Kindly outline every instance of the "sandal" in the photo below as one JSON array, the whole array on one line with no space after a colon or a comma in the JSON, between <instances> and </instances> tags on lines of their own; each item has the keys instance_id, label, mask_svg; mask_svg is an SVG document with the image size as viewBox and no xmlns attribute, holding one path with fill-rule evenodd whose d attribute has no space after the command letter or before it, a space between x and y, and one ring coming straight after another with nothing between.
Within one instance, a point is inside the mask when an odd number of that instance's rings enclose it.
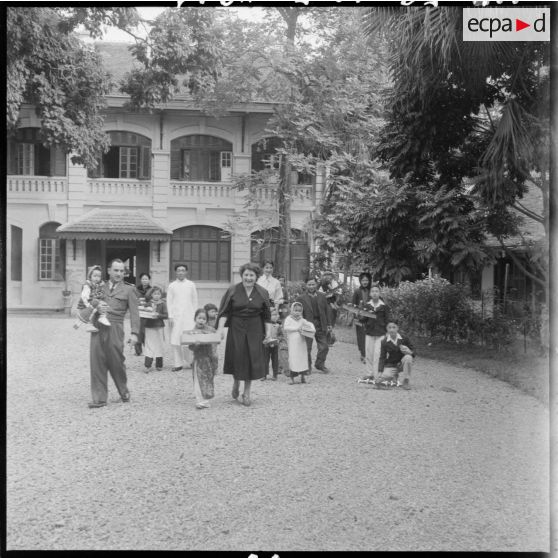
<instances>
[{"instance_id":1,"label":"sandal","mask_svg":"<svg viewBox=\"0 0 558 558\"><path fill-rule=\"evenodd\" d=\"M244 394L242 394L242 404L245 406L249 406L251 405L251 401L249 397Z\"/></svg>"}]
</instances>

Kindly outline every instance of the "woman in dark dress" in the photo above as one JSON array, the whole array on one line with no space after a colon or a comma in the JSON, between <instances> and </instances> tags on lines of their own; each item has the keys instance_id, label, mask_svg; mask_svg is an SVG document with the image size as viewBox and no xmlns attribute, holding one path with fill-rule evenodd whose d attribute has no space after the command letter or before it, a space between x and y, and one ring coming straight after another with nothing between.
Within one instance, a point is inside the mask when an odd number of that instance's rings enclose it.
<instances>
[{"instance_id":1,"label":"woman in dark dress","mask_svg":"<svg viewBox=\"0 0 558 558\"><path fill-rule=\"evenodd\" d=\"M147 273L142 273L139 278L140 282L136 287L135 291L138 301L143 298L145 302L149 302L152 289L151 283L151 276ZM140 331L138 335L138 341L135 345L135 352L137 356L142 356L142 347L145 341L145 328L146 318L140 318Z\"/></svg>"},{"instance_id":2,"label":"woman in dark dress","mask_svg":"<svg viewBox=\"0 0 558 558\"><path fill-rule=\"evenodd\" d=\"M229 328L226 342L223 372L234 376L232 396L236 400L239 396L240 381L244 381L244 391L242 395L242 402L246 407L251 404L250 396L251 382L265 376L264 339L270 340L271 332L270 300L267 290L255 283L261 273L258 265L251 263L242 265L239 272L242 282L230 287L221 302L218 317L218 329L223 339L224 335L224 326Z\"/></svg>"},{"instance_id":3,"label":"woman in dark dress","mask_svg":"<svg viewBox=\"0 0 558 558\"><path fill-rule=\"evenodd\" d=\"M359 280L360 286L354 292L352 300L352 304L361 308L367 303L370 297L370 288L372 281L371 273L364 272L359 275ZM357 344L361 357L361 362L366 363L365 340L366 335L365 330L365 326L366 318L358 318L355 320Z\"/></svg>"}]
</instances>

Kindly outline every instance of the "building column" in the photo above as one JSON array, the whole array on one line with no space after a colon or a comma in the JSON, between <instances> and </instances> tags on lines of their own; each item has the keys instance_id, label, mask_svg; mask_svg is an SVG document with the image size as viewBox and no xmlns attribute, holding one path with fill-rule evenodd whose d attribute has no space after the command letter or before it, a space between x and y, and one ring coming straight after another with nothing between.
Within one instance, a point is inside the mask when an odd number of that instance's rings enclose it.
<instances>
[{"instance_id":1,"label":"building column","mask_svg":"<svg viewBox=\"0 0 558 558\"><path fill-rule=\"evenodd\" d=\"M169 283L169 270L170 248L170 241L154 241L150 241L150 267L151 283L154 287L156 285L166 290Z\"/></svg>"},{"instance_id":2,"label":"building column","mask_svg":"<svg viewBox=\"0 0 558 558\"><path fill-rule=\"evenodd\" d=\"M76 165L71 162L71 158L69 158L68 173L68 221L71 221L79 217L83 214L83 205L88 193L87 176L87 170L85 166L81 165Z\"/></svg>"},{"instance_id":3,"label":"building column","mask_svg":"<svg viewBox=\"0 0 558 558\"><path fill-rule=\"evenodd\" d=\"M233 153L233 175L237 175L246 174L250 173L251 169L251 155L244 153Z\"/></svg>"},{"instance_id":4,"label":"building column","mask_svg":"<svg viewBox=\"0 0 558 558\"><path fill-rule=\"evenodd\" d=\"M152 216L163 223L167 220L167 210L170 192L170 151L153 150L152 178L153 198L153 211Z\"/></svg>"}]
</instances>

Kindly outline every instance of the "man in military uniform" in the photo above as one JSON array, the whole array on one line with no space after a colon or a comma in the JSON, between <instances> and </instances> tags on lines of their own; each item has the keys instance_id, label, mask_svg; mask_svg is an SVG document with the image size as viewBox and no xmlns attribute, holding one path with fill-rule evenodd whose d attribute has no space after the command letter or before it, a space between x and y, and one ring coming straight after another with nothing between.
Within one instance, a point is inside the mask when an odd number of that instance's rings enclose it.
<instances>
[{"instance_id":1,"label":"man in military uniform","mask_svg":"<svg viewBox=\"0 0 558 558\"><path fill-rule=\"evenodd\" d=\"M136 344L140 325L137 297L133 286L125 284L123 280L125 269L123 262L119 259L113 259L109 265L109 281L104 284L104 298L92 301L92 305L106 308L110 326L94 323L100 332L91 334L90 351L91 384L92 400L89 404L90 409L106 406L107 402L107 370L109 371L123 402L130 402L130 395L127 385L127 379L124 352L124 329L123 325L125 313L130 310L131 330L131 343Z\"/></svg>"}]
</instances>

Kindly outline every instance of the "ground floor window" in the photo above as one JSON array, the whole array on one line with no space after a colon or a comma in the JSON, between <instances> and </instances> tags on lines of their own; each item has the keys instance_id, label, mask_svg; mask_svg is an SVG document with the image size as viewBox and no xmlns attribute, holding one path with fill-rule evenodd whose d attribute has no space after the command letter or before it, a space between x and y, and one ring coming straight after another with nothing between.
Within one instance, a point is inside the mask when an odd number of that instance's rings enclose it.
<instances>
[{"instance_id":1,"label":"ground floor window","mask_svg":"<svg viewBox=\"0 0 558 558\"><path fill-rule=\"evenodd\" d=\"M231 243L230 234L219 228L207 226L189 226L175 230L171 242L170 276L174 278L174 268L177 263L187 264L189 272L188 277L194 281L230 281L231 273Z\"/></svg>"},{"instance_id":2,"label":"ground floor window","mask_svg":"<svg viewBox=\"0 0 558 558\"><path fill-rule=\"evenodd\" d=\"M22 228L12 225L10 230L11 234L11 272L10 276L12 281L22 281Z\"/></svg>"},{"instance_id":3,"label":"ground floor window","mask_svg":"<svg viewBox=\"0 0 558 558\"><path fill-rule=\"evenodd\" d=\"M39 280L64 280L65 276L65 240L59 240L56 236L55 232L60 223L51 222L43 225L39 231L39 266Z\"/></svg>"},{"instance_id":4,"label":"ground floor window","mask_svg":"<svg viewBox=\"0 0 558 558\"><path fill-rule=\"evenodd\" d=\"M291 229L290 258L290 273L287 280L292 281L303 281L308 273L309 267L309 247L306 233L298 229ZM254 232L251 236L251 260L261 264L265 260L271 260L276 262L277 249L279 238L279 231L277 227Z\"/></svg>"}]
</instances>

